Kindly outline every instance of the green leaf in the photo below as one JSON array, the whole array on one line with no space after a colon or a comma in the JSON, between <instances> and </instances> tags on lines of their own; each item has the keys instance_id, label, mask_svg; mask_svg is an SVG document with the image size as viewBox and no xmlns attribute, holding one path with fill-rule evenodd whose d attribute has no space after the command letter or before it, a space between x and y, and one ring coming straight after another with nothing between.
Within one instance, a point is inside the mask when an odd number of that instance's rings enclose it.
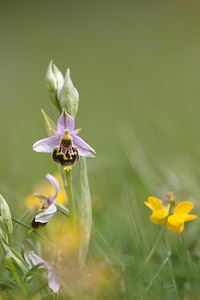
<instances>
[{"instance_id":1,"label":"green leaf","mask_svg":"<svg viewBox=\"0 0 200 300\"><path fill-rule=\"evenodd\" d=\"M80 238L79 257L80 265L84 265L88 250L90 239L92 223L92 212L91 199L89 185L88 181L87 168L86 158L85 157L81 157L79 165L80 167L80 176L79 197L79 218Z\"/></svg>"},{"instance_id":2,"label":"green leaf","mask_svg":"<svg viewBox=\"0 0 200 300\"><path fill-rule=\"evenodd\" d=\"M40 263L34 266L25 274L24 279L30 276L37 270L38 270L39 267L44 265L44 263ZM40 271L44 271L44 266L42 270L41 268Z\"/></svg>"},{"instance_id":3,"label":"green leaf","mask_svg":"<svg viewBox=\"0 0 200 300\"><path fill-rule=\"evenodd\" d=\"M20 269L26 272L27 270L27 266L23 259L22 258L15 250L10 248L5 242L6 241L2 240L0 241L4 251L7 256L7 257L11 258L16 262Z\"/></svg>"}]
</instances>

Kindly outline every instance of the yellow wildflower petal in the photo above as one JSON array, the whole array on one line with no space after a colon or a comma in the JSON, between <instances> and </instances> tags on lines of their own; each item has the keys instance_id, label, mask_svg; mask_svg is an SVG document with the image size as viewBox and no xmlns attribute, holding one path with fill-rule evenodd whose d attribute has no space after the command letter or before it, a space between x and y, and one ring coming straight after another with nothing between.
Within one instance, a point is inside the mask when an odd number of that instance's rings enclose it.
<instances>
[{"instance_id":1,"label":"yellow wildflower petal","mask_svg":"<svg viewBox=\"0 0 200 300\"><path fill-rule=\"evenodd\" d=\"M167 224L167 226L171 229L173 233L181 233L183 231L184 227L184 217L180 215L174 214L173 215L168 217Z\"/></svg>"},{"instance_id":2,"label":"yellow wildflower petal","mask_svg":"<svg viewBox=\"0 0 200 300\"><path fill-rule=\"evenodd\" d=\"M179 203L174 210L173 214L181 215L184 216L182 215L187 215L192 209L193 208L193 204L191 202L187 201L183 201Z\"/></svg>"},{"instance_id":3,"label":"yellow wildflower petal","mask_svg":"<svg viewBox=\"0 0 200 300\"><path fill-rule=\"evenodd\" d=\"M185 222L188 221L198 218L197 217L196 215L188 215L184 217L184 220Z\"/></svg>"},{"instance_id":4,"label":"yellow wildflower petal","mask_svg":"<svg viewBox=\"0 0 200 300\"><path fill-rule=\"evenodd\" d=\"M150 221L156 224L158 224L163 225L168 214L168 212L161 210L155 210L150 217Z\"/></svg>"},{"instance_id":5,"label":"yellow wildflower petal","mask_svg":"<svg viewBox=\"0 0 200 300\"><path fill-rule=\"evenodd\" d=\"M55 190L51 183L50 182L42 181L43 182L37 185L36 185L33 191L39 194L43 195L47 197L50 195L55 195ZM59 192L58 196L55 201L63 205L67 204L68 200L65 191L62 180L61 175L57 172L54 177L55 177L59 185ZM41 207L41 205L38 199L38 198L35 197L31 195L29 195L25 200L28 207L35 208Z\"/></svg>"},{"instance_id":6,"label":"yellow wildflower petal","mask_svg":"<svg viewBox=\"0 0 200 300\"><path fill-rule=\"evenodd\" d=\"M157 199L159 198L153 197L148 197L148 201L150 205L151 206L146 205L150 208L150 206L152 210L160 210L161 208L162 203L161 200Z\"/></svg>"},{"instance_id":7,"label":"yellow wildflower petal","mask_svg":"<svg viewBox=\"0 0 200 300\"><path fill-rule=\"evenodd\" d=\"M59 172L57 172L54 176L56 179L59 185L59 193L57 198L56 201L57 202L63 205L67 204L68 202L67 196L64 188L63 182L61 176Z\"/></svg>"},{"instance_id":8,"label":"yellow wildflower petal","mask_svg":"<svg viewBox=\"0 0 200 300\"><path fill-rule=\"evenodd\" d=\"M174 226L170 224L168 224L168 226L172 231L174 233L181 233L184 229L184 223L180 223L182 224L179 224L175 226Z\"/></svg>"},{"instance_id":9,"label":"yellow wildflower petal","mask_svg":"<svg viewBox=\"0 0 200 300\"><path fill-rule=\"evenodd\" d=\"M37 197L36 197L32 195L28 195L30 196L26 197L25 201L27 206L34 209L38 209L42 207L42 205Z\"/></svg>"},{"instance_id":10,"label":"yellow wildflower petal","mask_svg":"<svg viewBox=\"0 0 200 300\"><path fill-rule=\"evenodd\" d=\"M149 208L152 210L154 210L150 203L145 201L144 204Z\"/></svg>"}]
</instances>

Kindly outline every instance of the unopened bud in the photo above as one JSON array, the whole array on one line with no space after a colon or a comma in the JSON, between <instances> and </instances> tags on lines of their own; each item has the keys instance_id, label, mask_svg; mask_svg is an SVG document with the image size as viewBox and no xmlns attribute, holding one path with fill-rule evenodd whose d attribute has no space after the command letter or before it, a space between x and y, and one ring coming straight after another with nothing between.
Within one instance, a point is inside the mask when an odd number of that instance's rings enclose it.
<instances>
[{"instance_id":1,"label":"unopened bud","mask_svg":"<svg viewBox=\"0 0 200 300\"><path fill-rule=\"evenodd\" d=\"M13 230L12 221L10 210L8 205L4 198L3 198L1 194L0 197L0 209L2 221L5 225L9 234L12 234Z\"/></svg>"},{"instance_id":2,"label":"unopened bud","mask_svg":"<svg viewBox=\"0 0 200 300\"><path fill-rule=\"evenodd\" d=\"M76 114L78 110L79 98L79 94L77 90L74 86L71 79L70 75L70 71L68 68L66 74L64 81L64 83L59 95L59 103L61 108L66 110L74 119L76 115Z\"/></svg>"},{"instance_id":3,"label":"unopened bud","mask_svg":"<svg viewBox=\"0 0 200 300\"><path fill-rule=\"evenodd\" d=\"M166 194L166 198L169 199L167 200L171 202L174 201L174 197L172 191L168 190Z\"/></svg>"},{"instance_id":4,"label":"unopened bud","mask_svg":"<svg viewBox=\"0 0 200 300\"><path fill-rule=\"evenodd\" d=\"M52 61L51 61L48 67L46 75L46 83L50 97L52 101L57 107L61 111L58 99L58 92L61 88L63 84L64 80L62 73L60 71Z\"/></svg>"}]
</instances>

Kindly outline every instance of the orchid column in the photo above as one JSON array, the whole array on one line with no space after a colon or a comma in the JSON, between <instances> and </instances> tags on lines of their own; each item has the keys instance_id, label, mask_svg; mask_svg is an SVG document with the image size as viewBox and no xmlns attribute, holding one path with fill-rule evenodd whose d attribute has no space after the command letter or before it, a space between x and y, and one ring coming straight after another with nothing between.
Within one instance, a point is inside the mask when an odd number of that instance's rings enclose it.
<instances>
[{"instance_id":1,"label":"orchid column","mask_svg":"<svg viewBox=\"0 0 200 300\"><path fill-rule=\"evenodd\" d=\"M94 149L88 145L85 141L78 136L81 130L80 128L75 130L75 124L74 119L78 110L79 96L78 92L71 81L69 69L67 71L64 80L62 74L54 64L51 61L47 71L46 82L51 99L61 113L56 126L50 118L42 110L45 125L48 137L38 141L33 145L33 149L38 152L52 153L52 157L53 161L59 164L59 167L68 198L69 206L69 215L70 223L76 231L79 227L80 240L79 251L79 260L80 264L84 264L87 253L90 238L92 219L91 201L87 174L86 157L95 157L96 154ZM81 157L80 168L79 199L75 203L72 185L72 167L78 162ZM77 209L76 203L79 205Z\"/></svg>"}]
</instances>

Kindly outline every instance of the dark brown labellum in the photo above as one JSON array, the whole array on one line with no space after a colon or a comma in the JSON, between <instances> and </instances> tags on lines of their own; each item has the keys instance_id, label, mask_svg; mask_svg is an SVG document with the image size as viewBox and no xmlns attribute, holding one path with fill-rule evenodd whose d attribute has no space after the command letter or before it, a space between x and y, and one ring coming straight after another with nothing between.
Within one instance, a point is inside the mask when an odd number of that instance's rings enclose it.
<instances>
[{"instance_id":1,"label":"dark brown labellum","mask_svg":"<svg viewBox=\"0 0 200 300\"><path fill-rule=\"evenodd\" d=\"M62 140L59 147L55 147L52 154L52 158L54 162L59 163L64 167L67 166L71 167L75 165L78 162L79 158L79 154L77 148L72 146L69 142L68 145L68 147L64 146L65 144Z\"/></svg>"},{"instance_id":2,"label":"dark brown labellum","mask_svg":"<svg viewBox=\"0 0 200 300\"><path fill-rule=\"evenodd\" d=\"M43 227L48 223L43 223L37 222L36 223L35 218L37 214L32 218L31 223L32 230L33 229L38 229L39 227Z\"/></svg>"}]
</instances>

